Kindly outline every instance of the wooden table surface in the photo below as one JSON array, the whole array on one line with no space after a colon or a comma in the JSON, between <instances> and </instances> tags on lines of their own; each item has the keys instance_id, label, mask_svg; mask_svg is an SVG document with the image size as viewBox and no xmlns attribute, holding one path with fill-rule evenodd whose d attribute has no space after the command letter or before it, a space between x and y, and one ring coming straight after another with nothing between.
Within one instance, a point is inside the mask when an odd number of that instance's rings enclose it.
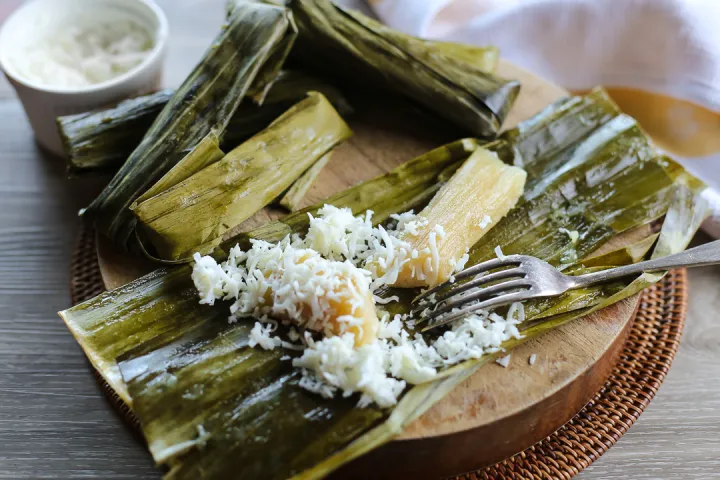
<instances>
[{"instance_id":1,"label":"wooden table surface","mask_svg":"<svg viewBox=\"0 0 720 480\"><path fill-rule=\"evenodd\" d=\"M0 479L78 478L101 479L159 479L160 474L142 445L134 438L103 397L82 352L55 313L69 306L69 262L79 224L76 212L88 203L103 185L99 180L67 180L60 162L43 154L36 146L21 107L4 78L0 82ZM632 478L685 479L720 478L720 267L691 271L689 317L680 350L670 373L654 401L631 430L603 457L578 477L585 480ZM178 85L205 49L221 21L223 0L160 0L161 6L167 11L172 32L166 70L166 85ZM6 5L19 0L0 0L0 15ZM357 5L361 0L343 2Z\"/></svg>"}]
</instances>

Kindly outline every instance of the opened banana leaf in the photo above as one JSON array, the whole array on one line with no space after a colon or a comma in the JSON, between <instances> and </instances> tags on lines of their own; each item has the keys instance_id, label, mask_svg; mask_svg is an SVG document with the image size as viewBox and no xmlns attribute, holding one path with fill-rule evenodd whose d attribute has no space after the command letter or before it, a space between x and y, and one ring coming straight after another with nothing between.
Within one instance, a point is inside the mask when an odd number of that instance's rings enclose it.
<instances>
[{"instance_id":1,"label":"opened banana leaf","mask_svg":"<svg viewBox=\"0 0 720 480\"><path fill-rule=\"evenodd\" d=\"M647 256L648 253L655 244L660 233L654 233L642 239L619 249L589 258L583 260L582 265L583 268L599 267L611 267L637 263Z\"/></svg>"},{"instance_id":2,"label":"opened banana leaf","mask_svg":"<svg viewBox=\"0 0 720 480\"><path fill-rule=\"evenodd\" d=\"M135 227L135 220L128 207L202 139L211 131L222 141L229 122L245 96L263 91L278 73L295 38L295 29L291 14L283 7L253 2L244 2L236 7L228 22L198 65L163 109L141 142L109 184L84 213L93 219L97 229L119 245L126 245Z\"/></svg>"},{"instance_id":3,"label":"opened banana leaf","mask_svg":"<svg viewBox=\"0 0 720 480\"><path fill-rule=\"evenodd\" d=\"M227 324L226 305L198 306L189 276L189 266L158 271L61 314L95 366L131 406L140 419L151 450L157 461L171 466L168 479L223 478L232 475L247 478L319 478L372 449L386 443L492 356L454 366L436 380L409 389L393 409L355 408L355 399L325 399L298 388L299 375L279 358L287 352L248 349L248 323ZM583 273L582 260L614 236L665 216L652 256L683 250L705 213L697 198L702 186L671 163L656 155L635 123L615 109L600 91L582 99L583 111L600 112L581 125L576 122L577 99L565 100L509 134L528 168L532 185L516 208L473 248L470 264L490 258L497 244L507 253L532 254L577 273ZM432 152L438 163L418 158L392 173L329 199L328 203L360 210L379 209L378 222L395 212L423 205L436 189L439 175L454 170L473 148L473 142L459 142L453 147ZM527 306L524 339L506 343L507 348L633 294L658 279L658 275L580 290L558 298ZM252 238L276 240L291 232L301 232L308 226L304 211L231 240L225 246ZM505 161L519 161L503 141L493 147ZM575 136L570 140L543 130L542 124ZM392 314L408 310L406 301L388 306ZM559 229L582 232L575 242ZM398 203L391 201L394 192L404 194ZM425 334L430 340L440 333L432 331Z\"/></svg>"},{"instance_id":4,"label":"opened banana leaf","mask_svg":"<svg viewBox=\"0 0 720 480\"><path fill-rule=\"evenodd\" d=\"M190 275L191 269L186 266L160 269L138 280L61 313L69 328L96 368L126 403L131 404L131 399L117 368L116 359L143 344L145 339L156 338L166 335L176 338L213 317L208 310L198 305ZM478 146L475 140L461 140L433 150L396 168L387 174L356 186L326 200L333 205L352 208L358 214L368 209L375 211L374 221L384 222L393 213L410 209L429 200L439 187L438 181L449 169L456 168ZM276 242L290 233L306 231L309 223L307 213L314 213L320 207L314 207L286 216L282 220L266 224L237 239L232 239L216 248L216 256L221 257L233 244L253 238ZM223 307L216 312L219 317L227 317ZM137 309L147 309L147 315L137 315Z\"/></svg>"},{"instance_id":5,"label":"opened banana leaf","mask_svg":"<svg viewBox=\"0 0 720 480\"><path fill-rule=\"evenodd\" d=\"M483 138L495 138L519 91L519 82L501 79L493 74L498 58L496 49L422 40L391 29L355 11L335 5L328 0L284 0L285 4L293 13L298 25L299 33L297 44L290 56L303 65L347 82L386 89L408 97L432 112L452 122L464 131Z\"/></svg>"},{"instance_id":6,"label":"opened banana leaf","mask_svg":"<svg viewBox=\"0 0 720 480\"><path fill-rule=\"evenodd\" d=\"M139 144L153 122L171 98L174 92L169 89L124 101L106 110L59 117L57 121L67 158L68 172L71 176L94 173L115 173ZM253 99L245 99L230 120L223 139L222 148L230 150L266 127L283 112L311 91L317 91L324 94L340 114L344 115L352 113L352 107L337 88L322 80L298 70L282 70L268 88L261 106Z\"/></svg>"},{"instance_id":7,"label":"opened banana leaf","mask_svg":"<svg viewBox=\"0 0 720 480\"><path fill-rule=\"evenodd\" d=\"M131 207L143 231L148 237L162 259L173 260L188 257L201 245L220 238L224 232L238 225L272 201L316 162L351 135L350 129L322 94L311 92L305 100L301 101L275 120L270 126L224 156L212 139L201 140L202 151L195 150L159 181L162 186L152 186L150 195L140 197L140 202Z\"/></svg>"}]
</instances>

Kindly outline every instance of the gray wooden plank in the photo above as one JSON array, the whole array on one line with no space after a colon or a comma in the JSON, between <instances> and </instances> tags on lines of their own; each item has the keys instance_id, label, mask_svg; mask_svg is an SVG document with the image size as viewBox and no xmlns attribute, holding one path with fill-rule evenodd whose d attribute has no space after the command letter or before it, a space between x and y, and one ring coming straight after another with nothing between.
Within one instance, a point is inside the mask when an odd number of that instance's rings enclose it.
<instances>
[{"instance_id":1,"label":"gray wooden plank","mask_svg":"<svg viewBox=\"0 0 720 480\"><path fill-rule=\"evenodd\" d=\"M67 181L62 164L38 150L17 100L0 100L0 479L69 479L73 478L156 479L160 476L144 446L132 435L105 399L81 350L55 313L70 304L68 288L70 259L78 226L77 211L93 197L103 183L97 180Z\"/></svg>"},{"instance_id":2,"label":"gray wooden plank","mask_svg":"<svg viewBox=\"0 0 720 480\"><path fill-rule=\"evenodd\" d=\"M103 180L67 180L61 163L41 151L35 143L21 107L4 76L0 81L0 479L61 479L84 478L113 479L159 479L161 475L142 443L132 435L104 397L81 350L55 313L69 305L69 263L79 223L76 212L91 200L102 186ZM177 87L209 44L223 18L222 1L161 1L168 14L172 32L165 72L165 84ZM2 0L0 7L6 7L9 2Z\"/></svg>"}]
</instances>

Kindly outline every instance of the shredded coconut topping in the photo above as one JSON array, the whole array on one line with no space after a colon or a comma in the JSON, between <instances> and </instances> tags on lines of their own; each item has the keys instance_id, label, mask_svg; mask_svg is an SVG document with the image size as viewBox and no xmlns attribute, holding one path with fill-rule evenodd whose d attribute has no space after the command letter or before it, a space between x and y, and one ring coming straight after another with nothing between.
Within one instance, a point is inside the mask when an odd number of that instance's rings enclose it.
<instances>
[{"instance_id":1,"label":"shredded coconut topping","mask_svg":"<svg viewBox=\"0 0 720 480\"><path fill-rule=\"evenodd\" d=\"M368 300L370 277L369 272L358 268L348 261L340 262L324 258L316 251L304 248L295 248L287 238L277 244L253 240L251 249L245 253L237 245L231 249L228 260L218 265L212 257L195 254L196 266L193 271L193 279L200 294L202 303L213 304L217 298L236 301L230 307L230 313L237 317L258 317L269 315L276 318L292 320L298 326L329 335L346 332L349 326L362 326L362 318L357 314ZM350 310L346 311L345 305L350 305Z\"/></svg>"},{"instance_id":2,"label":"shredded coconut topping","mask_svg":"<svg viewBox=\"0 0 720 480\"><path fill-rule=\"evenodd\" d=\"M289 236L276 244L254 240L248 252L235 245L225 262L217 263L212 257L195 254L192 277L202 303L212 305L217 300L231 300L232 321L240 317L259 318L250 332L249 345L269 350L280 348L302 350L302 355L292 359L292 365L302 369L301 387L324 396L360 394L359 406L363 407L374 403L383 408L395 405L407 384L418 384L435 379L440 369L500 351L504 342L512 338L522 338L517 326L526 319L522 304L512 304L506 317L484 311L477 312L453 323L451 328L430 342L419 333L411 334L415 320L406 315L384 316L374 327L373 341L360 344L356 338L362 334L369 302L375 317L375 303L384 304L399 300L395 296L382 299L372 294L377 288L394 283L403 265L420 257L403 239L428 222L410 212L391 216L398 223L393 227L372 226L372 211L355 217L350 210L327 205L311 216L307 236ZM436 242L447 234L441 225L435 225L431 231L422 265L416 265L418 278L436 276L440 266ZM459 260L449 260L454 271L462 270L469 258L466 252ZM274 318L289 326L284 341L278 334L278 322ZM314 340L308 331L323 332L322 340ZM498 247L495 252L502 258L502 252Z\"/></svg>"},{"instance_id":3,"label":"shredded coconut topping","mask_svg":"<svg viewBox=\"0 0 720 480\"><path fill-rule=\"evenodd\" d=\"M361 392L362 396L358 405L365 406L370 398L381 407L394 406L406 383L419 384L433 380L437 375L438 369L500 351L502 343L512 338L522 338L517 326L520 322L516 319L504 318L498 315L481 311L455 323L451 328L429 345L421 334L410 335L404 327L402 317L398 314L391 320L384 318L381 322L378 341L351 351L354 340L351 333L341 337L326 338L310 344L301 357L293 360L293 365L304 369L302 386L322 395L331 396L340 389L345 397L354 392Z\"/></svg>"},{"instance_id":4,"label":"shredded coconut topping","mask_svg":"<svg viewBox=\"0 0 720 480\"><path fill-rule=\"evenodd\" d=\"M478 225L481 229L486 229L492 222L492 220L490 216L488 215L484 215L483 219L481 221Z\"/></svg>"},{"instance_id":5,"label":"shredded coconut topping","mask_svg":"<svg viewBox=\"0 0 720 480\"><path fill-rule=\"evenodd\" d=\"M559 232L566 234L569 238L572 244L576 244L578 242L580 235L578 231L576 230L569 230L566 228L559 228Z\"/></svg>"},{"instance_id":6,"label":"shredded coconut topping","mask_svg":"<svg viewBox=\"0 0 720 480\"><path fill-rule=\"evenodd\" d=\"M496 359L496 363L500 365L505 368L508 368L511 357L511 355L509 355Z\"/></svg>"}]
</instances>

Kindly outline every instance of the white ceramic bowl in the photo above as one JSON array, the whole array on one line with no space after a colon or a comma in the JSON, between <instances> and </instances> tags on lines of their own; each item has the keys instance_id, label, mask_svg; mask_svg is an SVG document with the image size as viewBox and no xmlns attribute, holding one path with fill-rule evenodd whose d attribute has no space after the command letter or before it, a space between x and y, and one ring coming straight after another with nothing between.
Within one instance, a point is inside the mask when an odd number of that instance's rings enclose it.
<instances>
[{"instance_id":1,"label":"white ceramic bowl","mask_svg":"<svg viewBox=\"0 0 720 480\"><path fill-rule=\"evenodd\" d=\"M88 111L157 89L160 85L168 32L168 21L161 9L151 0L31 0L17 9L0 28L0 66L15 89L23 105L39 144L54 153L63 155L62 143L54 120L58 116ZM43 37L43 32L56 30L60 26L73 25L73 12L80 10L85 14L105 20L116 18L131 18L150 33L154 40L153 49L141 63L127 72L108 81L83 87L54 87L29 80L20 73L16 58L29 43Z\"/></svg>"}]
</instances>

